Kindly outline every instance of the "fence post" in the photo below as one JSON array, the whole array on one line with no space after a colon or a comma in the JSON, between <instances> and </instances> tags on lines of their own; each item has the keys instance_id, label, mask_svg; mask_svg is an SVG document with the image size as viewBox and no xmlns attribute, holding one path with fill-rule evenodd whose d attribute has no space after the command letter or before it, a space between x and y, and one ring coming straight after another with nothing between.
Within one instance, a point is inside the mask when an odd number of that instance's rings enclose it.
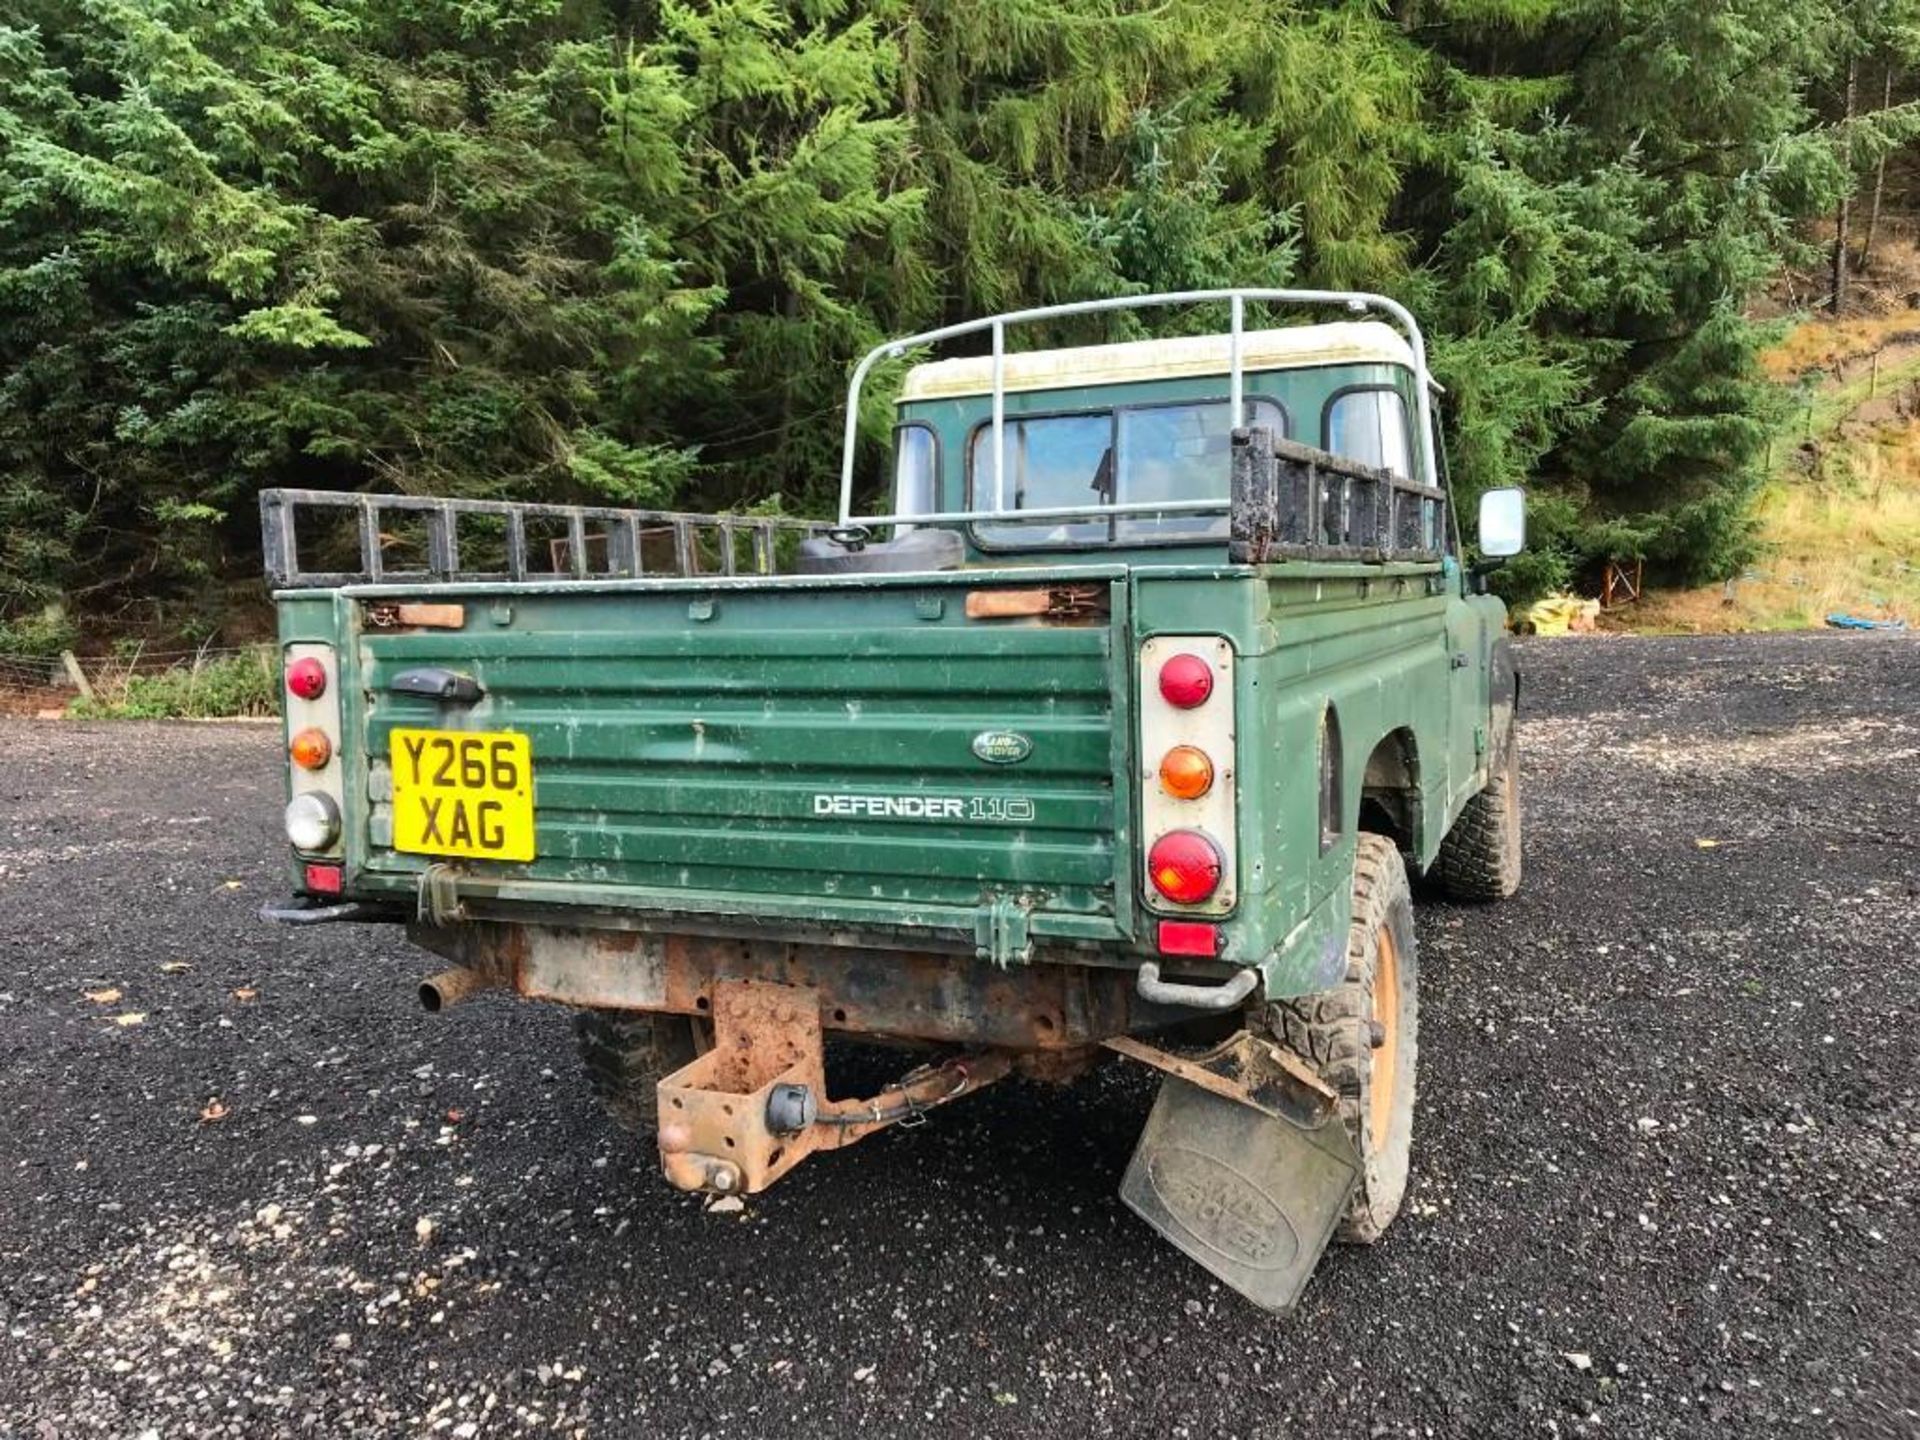
<instances>
[{"instance_id":1,"label":"fence post","mask_svg":"<svg viewBox=\"0 0 1920 1440\"><path fill-rule=\"evenodd\" d=\"M63 650L59 656L69 679L85 699L92 701L95 697L93 689L76 656L70 650Z\"/></svg>"}]
</instances>

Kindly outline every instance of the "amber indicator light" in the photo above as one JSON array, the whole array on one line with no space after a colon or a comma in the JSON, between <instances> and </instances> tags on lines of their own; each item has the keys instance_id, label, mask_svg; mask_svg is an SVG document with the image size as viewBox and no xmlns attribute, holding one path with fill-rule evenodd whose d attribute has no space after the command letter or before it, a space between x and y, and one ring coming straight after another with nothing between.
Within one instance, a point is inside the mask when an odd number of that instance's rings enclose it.
<instances>
[{"instance_id":1,"label":"amber indicator light","mask_svg":"<svg viewBox=\"0 0 1920 1440\"><path fill-rule=\"evenodd\" d=\"M316 771L325 767L331 757L332 751L331 743L325 733L317 729L308 728L297 733L292 739L289 746L289 754L294 763L304 769Z\"/></svg>"},{"instance_id":2,"label":"amber indicator light","mask_svg":"<svg viewBox=\"0 0 1920 1440\"><path fill-rule=\"evenodd\" d=\"M1214 769L1209 756L1197 746L1179 745L1170 749L1162 759L1159 770L1160 784L1168 794L1181 799L1195 799L1203 796L1213 787Z\"/></svg>"}]
</instances>

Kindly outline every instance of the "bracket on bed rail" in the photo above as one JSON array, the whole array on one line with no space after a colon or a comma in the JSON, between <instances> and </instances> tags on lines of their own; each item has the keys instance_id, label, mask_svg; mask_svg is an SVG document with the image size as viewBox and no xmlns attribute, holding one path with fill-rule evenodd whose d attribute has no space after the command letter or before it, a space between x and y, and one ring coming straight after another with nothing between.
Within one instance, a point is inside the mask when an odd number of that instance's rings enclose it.
<instances>
[{"instance_id":1,"label":"bracket on bed rail","mask_svg":"<svg viewBox=\"0 0 1920 1440\"><path fill-rule=\"evenodd\" d=\"M558 504L490 501L272 488L260 494L263 554L269 580L275 588L326 588L363 583L432 583L758 574L776 573L782 538L802 539L827 532L828 523L780 517L701 514ZM353 535L332 537L338 551L358 555L353 569L312 569L309 563L321 542L310 530L302 537L300 516L322 511L347 514ZM391 527L413 527L410 538ZM397 553L403 547L413 552L403 562Z\"/></svg>"},{"instance_id":2,"label":"bracket on bed rail","mask_svg":"<svg viewBox=\"0 0 1920 1440\"><path fill-rule=\"evenodd\" d=\"M1443 557L1447 527L1445 490L1285 439L1266 427L1235 428L1231 438L1230 561L1243 564L1295 559L1433 562Z\"/></svg>"}]
</instances>

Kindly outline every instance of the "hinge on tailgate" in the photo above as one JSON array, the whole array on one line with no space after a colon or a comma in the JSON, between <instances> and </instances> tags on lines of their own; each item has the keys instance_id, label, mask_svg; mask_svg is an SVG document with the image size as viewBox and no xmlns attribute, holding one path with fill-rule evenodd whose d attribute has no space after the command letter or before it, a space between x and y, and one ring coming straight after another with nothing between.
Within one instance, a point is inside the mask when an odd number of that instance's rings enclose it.
<instances>
[{"instance_id":1,"label":"hinge on tailgate","mask_svg":"<svg viewBox=\"0 0 1920 1440\"><path fill-rule=\"evenodd\" d=\"M1091 619L1106 614L1110 606L1110 595L1106 586L1089 584L1011 589L975 590L966 595L965 610L969 619L1000 619L1029 617L1068 622Z\"/></svg>"},{"instance_id":2,"label":"hinge on tailgate","mask_svg":"<svg viewBox=\"0 0 1920 1440\"><path fill-rule=\"evenodd\" d=\"M975 913L976 956L1002 968L1029 961L1033 952L1028 921L1031 901L997 893Z\"/></svg>"}]
</instances>

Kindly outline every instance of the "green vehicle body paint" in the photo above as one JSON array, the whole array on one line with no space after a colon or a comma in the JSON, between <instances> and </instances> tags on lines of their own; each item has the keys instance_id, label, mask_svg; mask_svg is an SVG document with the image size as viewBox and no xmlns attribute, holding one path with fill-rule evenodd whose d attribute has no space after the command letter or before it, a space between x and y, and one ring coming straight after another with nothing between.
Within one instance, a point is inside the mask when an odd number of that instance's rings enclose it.
<instances>
[{"instance_id":1,"label":"green vehicle body paint","mask_svg":"<svg viewBox=\"0 0 1920 1440\"><path fill-rule=\"evenodd\" d=\"M565 536L541 554L526 515L417 511L430 530L422 573L400 573L361 509L362 561L319 582L293 562L292 513L301 505L370 503L291 491L268 498L282 647L331 666L326 695L288 701L287 733L318 725L334 744L323 772L289 767L289 800L338 811L329 843L288 854L298 900L277 917L394 920L459 968L437 997L489 984L611 1015L777 1052L798 1070L749 1066L722 1085L704 1057L661 1079L660 1136L669 1179L693 1189L760 1189L801 1151L859 1138L861 1124L820 1121L836 1101L805 1090L807 1029L886 1035L996 1058L972 1069L1081 1069L1125 1037L1157 1045L1176 1022L1276 1039L1267 1007L1337 987L1347 975L1360 837L1388 835L1413 871L1427 870L1508 754L1518 687L1501 604L1477 588L1442 488L1419 348L1371 321L1189 340L1006 355L995 379L986 359L922 366L898 401L896 527L845 514L827 539L815 527L557 512ZM396 807L432 776L395 776L394 731L528 738L533 859L509 860L396 849ZM1269 1309L1290 1305L1347 1199L1346 1180L1284 1193L1305 1160L1249 1180L1248 1215L1280 1211L1303 1239L1283 1282L1220 1273ZM1251 561L1240 531L1254 485L1309 474L1294 442L1320 453L1312 533ZM1173 829L1206 836L1221 870L1205 901L1173 902L1155 877L1154 842ZM767 1090L765 1125L798 1116L801 1129L725 1136L759 1161L708 1157L702 1097ZM495 826L484 744L447 749L447 804ZM1179 1218L1193 1188L1128 1201L1203 1264L1220 1248ZM1203 750L1213 778L1200 799L1173 797L1159 776L1168 739ZM1158 675L1171 656L1191 654L1206 667L1207 698L1184 709ZM1346 1145L1299 1115L1262 1121L1313 1137L1313 1164ZM490 578L469 530L484 519L509 552ZM1124 509L1130 502L1212 501L1206 512ZM1171 1161L1137 1156L1144 1196ZM646 563L672 540L683 573ZM1210 1083L1174 1078L1183 1106ZM1209 1160L1184 1174L1241 1174Z\"/></svg>"}]
</instances>

